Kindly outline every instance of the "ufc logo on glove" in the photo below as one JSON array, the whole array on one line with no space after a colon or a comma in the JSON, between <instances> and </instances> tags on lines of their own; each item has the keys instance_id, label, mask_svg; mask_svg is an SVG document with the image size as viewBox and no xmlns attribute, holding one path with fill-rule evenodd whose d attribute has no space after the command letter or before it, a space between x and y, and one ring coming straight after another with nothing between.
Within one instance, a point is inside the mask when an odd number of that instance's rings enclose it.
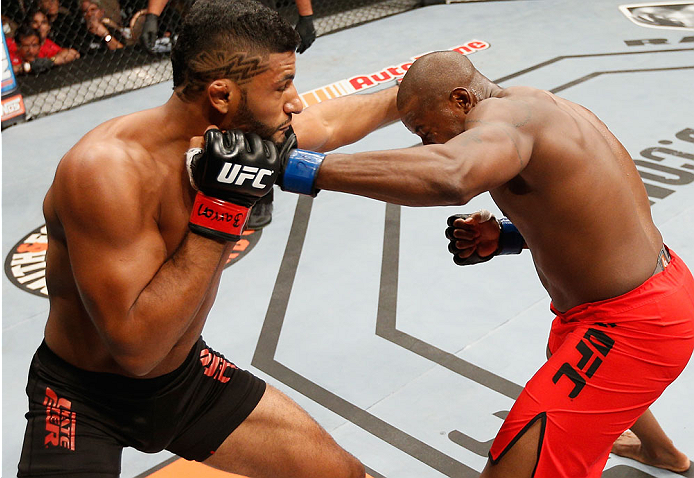
<instances>
[{"instance_id":1,"label":"ufc logo on glove","mask_svg":"<svg viewBox=\"0 0 694 478\"><path fill-rule=\"evenodd\" d=\"M217 178L218 182L230 184L241 185L247 180L253 180L251 186L257 189L262 189L268 186L268 185L261 183L265 176L271 176L273 171L250 166L225 162Z\"/></svg>"}]
</instances>

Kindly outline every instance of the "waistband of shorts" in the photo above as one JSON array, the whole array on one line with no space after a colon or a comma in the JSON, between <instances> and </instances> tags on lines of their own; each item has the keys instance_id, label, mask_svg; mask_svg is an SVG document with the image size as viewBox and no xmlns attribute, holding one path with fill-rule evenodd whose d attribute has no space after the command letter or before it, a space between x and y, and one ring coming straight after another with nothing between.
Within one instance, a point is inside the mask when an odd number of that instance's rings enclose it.
<instances>
[{"instance_id":1,"label":"waistband of shorts","mask_svg":"<svg viewBox=\"0 0 694 478\"><path fill-rule=\"evenodd\" d=\"M676 291L677 287L683 283L689 272L685 262L670 249L664 246L669 254L669 260L664 266L664 270L653 275L635 289L613 298L578 305L563 313L557 311L551 303L550 310L563 321L580 320L584 314L589 315L593 318L599 318L601 312L613 318L615 314L636 308L648 303L659 300Z\"/></svg>"},{"instance_id":2,"label":"waistband of shorts","mask_svg":"<svg viewBox=\"0 0 694 478\"><path fill-rule=\"evenodd\" d=\"M61 379L76 385L84 385L96 391L108 391L112 390L135 395L144 394L150 394L163 389L168 385L176 381L180 376L185 375L188 369L197 364L201 349L206 346L201 336L191 349L183 363L174 370L163 375L151 378L137 378L111 373L88 371L72 365L57 355L49 348L44 340L37 349L36 354L41 366Z\"/></svg>"}]
</instances>

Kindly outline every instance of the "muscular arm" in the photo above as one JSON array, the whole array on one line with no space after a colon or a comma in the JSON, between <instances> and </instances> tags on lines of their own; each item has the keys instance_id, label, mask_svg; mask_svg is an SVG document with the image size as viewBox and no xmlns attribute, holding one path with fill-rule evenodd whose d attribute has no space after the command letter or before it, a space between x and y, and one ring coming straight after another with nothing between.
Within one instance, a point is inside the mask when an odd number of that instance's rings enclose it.
<instances>
[{"instance_id":1,"label":"muscular arm","mask_svg":"<svg viewBox=\"0 0 694 478\"><path fill-rule=\"evenodd\" d=\"M494 119L486 120L479 119L470 122L469 129L444 144L427 145L404 149L359 153L350 155L332 154L326 157L319 171L316 184L318 188L351 193L397 204L415 206L458 205L464 204L480 193L499 187L519 174L528 163L532 149L532 138L507 121Z\"/></svg>"},{"instance_id":2,"label":"muscular arm","mask_svg":"<svg viewBox=\"0 0 694 478\"><path fill-rule=\"evenodd\" d=\"M115 148L99 148L81 156L66 158L58 169L55 184L55 208L64 230L73 274L85 308L114 359L127 371L138 376L145 375L164 359L192 323L212 284L222 267L224 244L189 233L185 234L181 244L170 257L156 221L159 207L147 202L158 199L146 190L149 176L135 166L133 158Z\"/></svg>"},{"instance_id":3,"label":"muscular arm","mask_svg":"<svg viewBox=\"0 0 694 478\"><path fill-rule=\"evenodd\" d=\"M376 129L391 123L399 119L396 103L396 99L398 87L396 86L371 94L357 94L329 100L311 106L295 117L293 124L299 148L322 152L333 150L337 148L357 141Z\"/></svg>"}]
</instances>

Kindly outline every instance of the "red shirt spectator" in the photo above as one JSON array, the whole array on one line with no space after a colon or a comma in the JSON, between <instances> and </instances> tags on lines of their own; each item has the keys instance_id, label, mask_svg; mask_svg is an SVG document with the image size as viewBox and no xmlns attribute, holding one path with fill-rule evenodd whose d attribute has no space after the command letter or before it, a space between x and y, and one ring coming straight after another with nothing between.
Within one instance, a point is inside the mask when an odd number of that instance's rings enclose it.
<instances>
[{"instance_id":1,"label":"red shirt spectator","mask_svg":"<svg viewBox=\"0 0 694 478\"><path fill-rule=\"evenodd\" d=\"M29 14L29 22L17 29L14 40L8 40L7 45L14 73L33 73L38 74L48 71L55 65L60 65L71 62L81 56L75 49L63 48L48 38L51 28L50 22L45 12L36 9Z\"/></svg>"},{"instance_id":2,"label":"red shirt spectator","mask_svg":"<svg viewBox=\"0 0 694 478\"><path fill-rule=\"evenodd\" d=\"M38 58L50 58L55 56L63 49L50 39L46 39L40 47L38 54ZM22 61L17 50L17 46L13 38L7 38L6 41L12 65L18 65L22 63Z\"/></svg>"}]
</instances>

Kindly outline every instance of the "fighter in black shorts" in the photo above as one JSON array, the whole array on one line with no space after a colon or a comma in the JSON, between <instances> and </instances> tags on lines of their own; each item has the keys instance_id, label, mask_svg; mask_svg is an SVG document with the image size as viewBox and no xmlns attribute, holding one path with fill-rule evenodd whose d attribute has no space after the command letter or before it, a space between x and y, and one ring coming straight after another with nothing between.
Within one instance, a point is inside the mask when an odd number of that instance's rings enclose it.
<instances>
[{"instance_id":1,"label":"fighter in black shorts","mask_svg":"<svg viewBox=\"0 0 694 478\"><path fill-rule=\"evenodd\" d=\"M326 151L357 140L373 130L398 118L395 105L396 87L373 94L340 98L315 105L301 114L302 103L294 86L296 31L275 12L252 0L197 0L187 15L172 54L174 93L164 105L107 121L89 132L62 158L43 204L49 238L46 277L51 305L43 342L32 361L28 384L29 414L18 476L118 477L121 451L127 445L149 453L164 449L222 470L253 477L364 477L364 467L288 397L209 349L200 336L219 286L220 276L230 252L243 231L250 207L272 188L280 164L269 143L282 144L292 125L301 147ZM259 133L251 143L224 131L234 128ZM228 321L243 320L230 309ZM224 294L235 294L232 286Z\"/></svg>"},{"instance_id":2,"label":"fighter in black shorts","mask_svg":"<svg viewBox=\"0 0 694 478\"><path fill-rule=\"evenodd\" d=\"M165 449L188 460L203 461L211 455L234 429L238 427L257 405L266 389L265 383L248 372L239 369L220 354L210 349L200 338L181 365L173 371L155 378L141 379L110 373L90 372L67 363L42 343L32 361L27 389L31 401L20 472L32 475L56 474L68 468L71 475L88 472L92 477L95 470L100 470L99 476L118 476L120 472L121 453L124 446L132 446L143 452L155 452Z\"/></svg>"}]
</instances>

